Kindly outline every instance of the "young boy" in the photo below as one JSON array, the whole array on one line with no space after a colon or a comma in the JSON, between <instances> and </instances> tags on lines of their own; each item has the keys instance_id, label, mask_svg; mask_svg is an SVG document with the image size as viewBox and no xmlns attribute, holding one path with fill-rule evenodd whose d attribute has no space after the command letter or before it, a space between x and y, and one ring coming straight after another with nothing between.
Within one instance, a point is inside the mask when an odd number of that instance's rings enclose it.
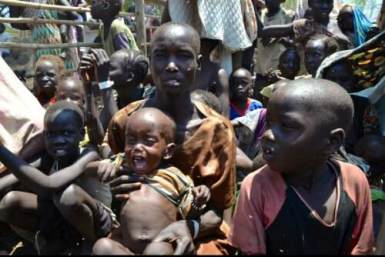
<instances>
[{"instance_id":1,"label":"young boy","mask_svg":"<svg viewBox=\"0 0 385 257\"><path fill-rule=\"evenodd\" d=\"M383 136L373 134L371 135L367 135L361 138L358 142L355 147L355 153L359 156L363 158L370 165L369 174L368 178L371 189L371 193L373 209L373 221L374 235L376 239L380 239L378 237L383 219L384 212L385 208L384 176L385 170L385 140ZM383 243L377 240L377 244L381 244Z\"/></svg>"},{"instance_id":2,"label":"young boy","mask_svg":"<svg viewBox=\"0 0 385 257\"><path fill-rule=\"evenodd\" d=\"M338 50L338 44L334 38L330 37L320 34L319 34L310 38L307 42L305 48L305 57L304 61L307 72L314 78L316 75L317 71L321 64L324 59Z\"/></svg>"},{"instance_id":3,"label":"young boy","mask_svg":"<svg viewBox=\"0 0 385 257\"><path fill-rule=\"evenodd\" d=\"M232 73L230 77L230 114L229 116L231 120L238 117L244 116L246 113L262 107L262 104L258 101L249 97L252 95L252 80L251 73L247 70L243 68L239 68Z\"/></svg>"},{"instance_id":4,"label":"young boy","mask_svg":"<svg viewBox=\"0 0 385 257\"><path fill-rule=\"evenodd\" d=\"M34 193L17 191L11 191L4 196L0 203L0 219L9 224L19 233L34 242L38 252L43 253L64 253L73 251L79 247L84 247L82 236L92 243L98 238L106 235L112 227L112 217L107 207L111 202L111 197L108 186L100 184L94 177L80 176L84 173L90 162L99 159L98 154L94 151L79 148L79 143L83 136L83 128L84 122L83 113L78 106L73 103L65 101L60 101L49 106L44 119L44 135L46 154L42 159L38 169L34 168L10 152L4 146L0 145L0 161L12 171L14 175Z\"/></svg>"},{"instance_id":5,"label":"young boy","mask_svg":"<svg viewBox=\"0 0 385 257\"><path fill-rule=\"evenodd\" d=\"M285 50L285 46L281 44L275 39L271 39L267 42L259 40L257 47L257 55L255 63L255 71L257 74L257 76L266 76L270 69L277 69L280 56L283 52ZM282 25L287 24L292 22L294 18L294 12L292 11L286 10L280 5L286 1L284 0L265 0L266 8L262 11L261 18L262 22L264 26L277 25Z\"/></svg>"},{"instance_id":6,"label":"young boy","mask_svg":"<svg viewBox=\"0 0 385 257\"><path fill-rule=\"evenodd\" d=\"M138 50L138 48L133 35L129 28L124 24L124 19L118 16L119 12L122 7L122 0L96 0L92 1L91 10L91 16L95 19L102 19L102 24L99 30L99 34L95 41L101 42L105 51L106 51L109 56L116 51L122 49L133 49Z\"/></svg>"},{"instance_id":7,"label":"young boy","mask_svg":"<svg viewBox=\"0 0 385 257\"><path fill-rule=\"evenodd\" d=\"M175 253L172 244L152 242L161 230L176 220L197 216L209 199L211 191L204 184L193 188L192 180L175 167L169 165L168 161L172 156L175 145L174 141L176 125L172 119L156 108L141 108L127 118L125 156L127 162L126 170L128 174L132 174L143 178L141 189L130 193L128 199L123 203L120 214L121 227L112 233L121 235L121 240L105 238L98 240L94 246L94 253L106 255L115 254L152 254L161 255ZM111 180L108 173L103 176L105 181Z\"/></svg>"},{"instance_id":8,"label":"young boy","mask_svg":"<svg viewBox=\"0 0 385 257\"><path fill-rule=\"evenodd\" d=\"M85 115L85 132L84 139L80 143L81 148L90 144L96 146L97 146L102 142L104 135L104 130L100 121L94 102L89 97L86 102L86 98L91 94L90 88L85 88L82 81L75 77L68 76L61 79L58 84L55 96L55 100L59 101L63 100L72 102L79 106ZM90 93L86 95L86 91Z\"/></svg>"},{"instance_id":9,"label":"young boy","mask_svg":"<svg viewBox=\"0 0 385 257\"><path fill-rule=\"evenodd\" d=\"M353 113L353 103L348 93L336 84L326 80L300 79L292 81L275 91L268 104L266 117L267 127L262 140L263 156L268 165L248 175L242 183L238 205L235 212L230 238L230 243L244 254L371 254L373 245L372 208L369 185L364 173L354 165L329 159L330 155L339 148L352 121Z\"/></svg>"},{"instance_id":10,"label":"young boy","mask_svg":"<svg viewBox=\"0 0 385 257\"><path fill-rule=\"evenodd\" d=\"M34 91L34 95L35 95L42 106L46 107L50 103L56 102L54 96L56 91L56 87L58 82L63 76L65 70L64 63L60 57L52 55L42 55L38 60L35 65Z\"/></svg>"}]
</instances>

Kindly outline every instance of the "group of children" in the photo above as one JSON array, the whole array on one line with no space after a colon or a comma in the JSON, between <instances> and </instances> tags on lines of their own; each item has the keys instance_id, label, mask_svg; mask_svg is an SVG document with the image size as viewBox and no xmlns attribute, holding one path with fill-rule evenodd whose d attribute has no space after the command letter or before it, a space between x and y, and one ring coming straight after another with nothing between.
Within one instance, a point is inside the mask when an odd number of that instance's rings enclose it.
<instances>
[{"instance_id":1,"label":"group of children","mask_svg":"<svg viewBox=\"0 0 385 257\"><path fill-rule=\"evenodd\" d=\"M0 188L0 221L7 225L39 254L191 254L370 254L375 250L374 235L380 235L384 207L371 202L375 199L385 200L383 176L385 141L381 134L367 135L349 146L344 142L351 137L351 128L357 120L356 103L349 94L354 86L341 79L342 73L329 68L322 79L316 79L324 59L349 45L349 40L335 34L336 26L329 18L334 1L309 0L308 18L293 21L293 14L282 9L280 1L265 1L267 10L262 16L256 61L263 63L263 51L277 50L268 59L273 63L253 80L253 74L246 68L236 68L229 75L209 57L218 42L200 37L195 29L185 24L170 22L161 25L152 36L149 59L139 52L132 34L118 15L122 1L102 0L92 2L91 15L103 22L98 38L103 44L103 49L92 49L83 55L76 74L66 74L62 59L54 55L43 56L35 63L34 95L46 110L44 118L44 150L25 160L0 143L0 162L8 168L8 173L0 178L8 186ZM355 147L354 154L359 156L371 167L369 177L349 159L339 160L336 156ZM342 25L350 9L344 7L337 22L344 34L347 28ZM298 76L302 65L309 74ZM348 66L343 72L353 75Z\"/></svg>"}]
</instances>

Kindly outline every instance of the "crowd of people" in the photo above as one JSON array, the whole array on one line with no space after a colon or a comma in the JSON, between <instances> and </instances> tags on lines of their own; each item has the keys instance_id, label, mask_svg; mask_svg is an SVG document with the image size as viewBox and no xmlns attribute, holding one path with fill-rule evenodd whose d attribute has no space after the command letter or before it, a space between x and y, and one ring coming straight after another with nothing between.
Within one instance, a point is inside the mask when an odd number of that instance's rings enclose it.
<instances>
[{"instance_id":1,"label":"crowd of people","mask_svg":"<svg viewBox=\"0 0 385 257\"><path fill-rule=\"evenodd\" d=\"M307 10L300 14L282 7L284 0L167 1L159 27L152 33L148 57L140 51L135 36L120 15L122 0L95 0L89 5L92 18L101 22L95 41L103 46L84 50L43 49L35 53L32 90L26 87L5 61L0 57L0 135L0 252L4 254L170 255L179 254L363 254L384 253L385 216L385 32L368 19L357 6L344 5L335 17L330 14L335 8L333 0L308 0ZM84 29L80 26L58 26L48 23L44 25L12 25L19 29L31 29L34 39L47 43L84 41ZM82 21L87 17L74 11L64 14L46 10L10 7L12 17L63 18ZM53 3L68 6L88 6L86 1L36 0L40 3Z\"/></svg>"}]
</instances>

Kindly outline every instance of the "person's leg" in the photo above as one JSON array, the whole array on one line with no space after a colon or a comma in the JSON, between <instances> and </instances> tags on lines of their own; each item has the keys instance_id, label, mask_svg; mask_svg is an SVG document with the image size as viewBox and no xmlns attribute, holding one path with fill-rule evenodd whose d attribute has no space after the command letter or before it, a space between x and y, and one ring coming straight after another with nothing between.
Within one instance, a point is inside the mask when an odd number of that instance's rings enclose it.
<instances>
[{"instance_id":1,"label":"person's leg","mask_svg":"<svg viewBox=\"0 0 385 257\"><path fill-rule=\"evenodd\" d=\"M54 202L56 206L65 219L73 226L84 236L92 242L94 242L98 239L95 223L99 223L95 220L99 217L98 212L97 200L93 198L85 191L80 187L74 184L72 184L63 191L54 195Z\"/></svg>"},{"instance_id":2,"label":"person's leg","mask_svg":"<svg viewBox=\"0 0 385 257\"><path fill-rule=\"evenodd\" d=\"M93 247L93 255L134 255L134 253L132 252L126 247L120 243L111 239L107 238L100 238L102 239L97 240Z\"/></svg>"},{"instance_id":3,"label":"person's leg","mask_svg":"<svg viewBox=\"0 0 385 257\"><path fill-rule=\"evenodd\" d=\"M0 201L0 220L14 227L15 227L32 232L36 231L38 227L37 201L37 196L36 194L18 191L11 191L4 196Z\"/></svg>"}]
</instances>

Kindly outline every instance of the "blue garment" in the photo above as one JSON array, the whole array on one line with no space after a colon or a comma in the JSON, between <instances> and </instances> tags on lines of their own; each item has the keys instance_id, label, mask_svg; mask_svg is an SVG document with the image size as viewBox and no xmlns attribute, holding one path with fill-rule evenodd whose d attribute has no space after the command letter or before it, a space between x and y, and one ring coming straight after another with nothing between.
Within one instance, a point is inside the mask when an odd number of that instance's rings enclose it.
<instances>
[{"instance_id":1,"label":"blue garment","mask_svg":"<svg viewBox=\"0 0 385 257\"><path fill-rule=\"evenodd\" d=\"M234 119L238 117L241 117L245 115L249 112L263 107L262 103L257 100L250 98L248 98L248 102L246 108L243 110L241 110L231 103L230 104L230 120Z\"/></svg>"},{"instance_id":2,"label":"blue garment","mask_svg":"<svg viewBox=\"0 0 385 257\"><path fill-rule=\"evenodd\" d=\"M361 9L357 7L353 7L354 31L354 41L353 43L355 47L357 47L361 45L366 41L367 37L368 34L375 25L369 20L361 10Z\"/></svg>"}]
</instances>

